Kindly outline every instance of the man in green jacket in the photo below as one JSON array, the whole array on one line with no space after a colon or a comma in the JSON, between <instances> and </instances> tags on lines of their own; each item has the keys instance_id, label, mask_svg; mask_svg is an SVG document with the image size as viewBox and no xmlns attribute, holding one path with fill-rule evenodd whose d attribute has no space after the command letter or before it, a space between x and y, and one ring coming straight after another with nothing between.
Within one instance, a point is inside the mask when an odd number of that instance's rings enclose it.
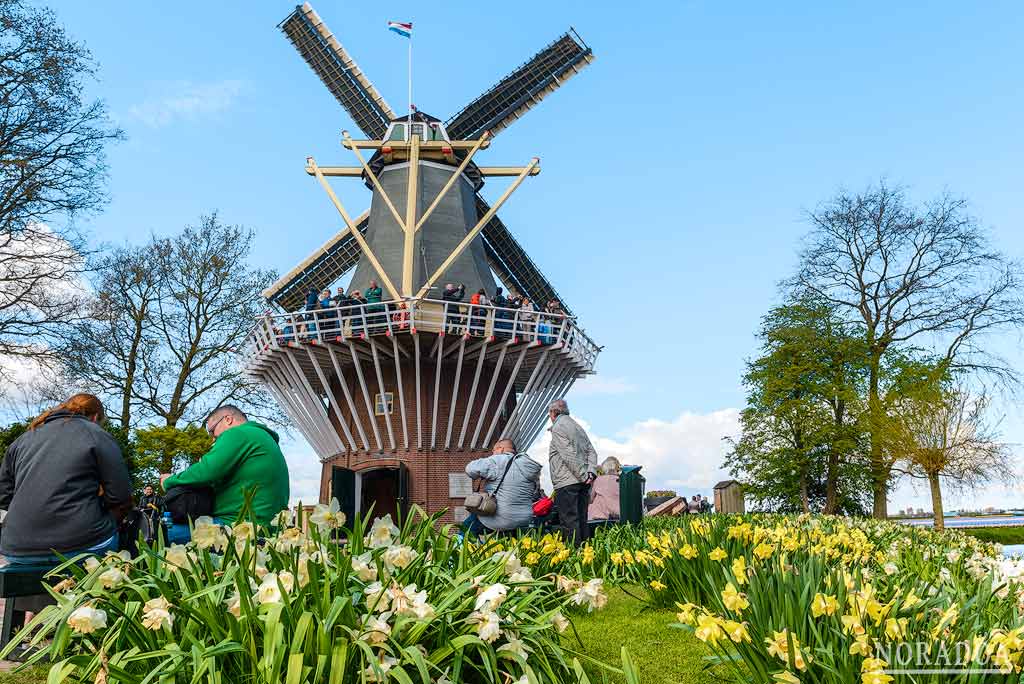
<instances>
[{"instance_id":1,"label":"man in green jacket","mask_svg":"<svg viewBox=\"0 0 1024 684\"><path fill-rule=\"evenodd\" d=\"M215 441L209 451L197 462L179 474L164 477L163 484L165 490L177 486L211 486L215 493L214 517L223 524L234 524L242 507L247 491L254 489L253 512L258 523L267 524L278 513L287 507L289 499L289 475L286 462L278 443L278 434L263 425L249 420L241 410L232 405L222 405L213 411L206 420L206 430Z\"/></svg>"}]
</instances>

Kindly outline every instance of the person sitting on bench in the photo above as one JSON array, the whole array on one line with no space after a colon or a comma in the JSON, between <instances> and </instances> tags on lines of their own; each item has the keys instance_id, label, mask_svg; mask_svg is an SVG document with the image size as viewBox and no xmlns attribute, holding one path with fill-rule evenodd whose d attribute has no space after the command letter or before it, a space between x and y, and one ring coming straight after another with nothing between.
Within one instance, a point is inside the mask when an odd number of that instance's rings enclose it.
<instances>
[{"instance_id":1,"label":"person sitting on bench","mask_svg":"<svg viewBox=\"0 0 1024 684\"><path fill-rule=\"evenodd\" d=\"M32 421L27 431L10 445L0 467L0 509L8 510L0 540L0 566L59 564L56 552L68 558L86 552L99 555L118 550L117 520L131 508L131 479L117 442L100 426L106 421L103 405L95 395L76 394L55 408L47 411Z\"/></svg>"}]
</instances>

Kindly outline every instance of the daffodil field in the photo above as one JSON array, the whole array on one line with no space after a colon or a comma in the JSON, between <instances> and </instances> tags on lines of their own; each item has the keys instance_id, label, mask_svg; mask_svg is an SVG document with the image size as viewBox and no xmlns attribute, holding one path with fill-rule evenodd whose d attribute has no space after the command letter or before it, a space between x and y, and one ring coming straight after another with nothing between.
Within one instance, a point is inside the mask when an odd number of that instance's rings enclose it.
<instances>
[{"instance_id":1,"label":"daffodil field","mask_svg":"<svg viewBox=\"0 0 1024 684\"><path fill-rule=\"evenodd\" d=\"M77 564L71 559L56 571L68 576L52 589L58 604L44 609L21 634L29 643L43 646L30 662L50 658L49 682L214 683L257 682L274 683L429 682L434 683L493 682L525 684L590 682L579 659L561 644L560 634L571 626L566 614L595 609L605 598L600 578L560 592L552 577L538 578L511 553L475 554L434 518L410 516L399 529L388 516L365 528L359 519L345 533L350 542L336 543L345 516L323 505L309 517L307 529L284 513L272 534L244 522L229 528L199 518L188 546L146 549L134 560L118 554ZM588 662L590 666L635 679L627 657L620 667Z\"/></svg>"},{"instance_id":2,"label":"daffodil field","mask_svg":"<svg viewBox=\"0 0 1024 684\"><path fill-rule=\"evenodd\" d=\"M58 603L42 611L21 635L52 662L48 682L234 682L417 683L584 684L610 677L633 684L639 679L624 648L620 663L599 663L587 655L574 635L573 618L602 608L613 584L659 608L672 607L677 619L664 630L688 630L707 646L715 676L753 683L1020 682L1024 648L1024 566L1001 558L996 547L955 532L938 533L891 523L820 516L724 515L647 519L642 526L607 527L581 549L565 545L557 536L535 534L462 543L449 528L417 511L398 526L389 518L346 523L334 507L320 506L305 522L283 515L269 531L244 523L227 528L199 519L190 545L147 549L135 560L117 556L68 563L57 571L66 578L52 589Z\"/></svg>"}]
</instances>

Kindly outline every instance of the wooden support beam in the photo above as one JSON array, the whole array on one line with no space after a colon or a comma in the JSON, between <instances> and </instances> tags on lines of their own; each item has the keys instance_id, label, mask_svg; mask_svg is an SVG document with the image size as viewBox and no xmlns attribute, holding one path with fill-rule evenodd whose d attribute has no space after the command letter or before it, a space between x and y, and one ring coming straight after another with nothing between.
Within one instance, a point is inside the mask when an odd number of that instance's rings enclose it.
<instances>
[{"instance_id":1,"label":"wooden support beam","mask_svg":"<svg viewBox=\"0 0 1024 684\"><path fill-rule=\"evenodd\" d=\"M418 134L412 134L410 143L409 154L406 217L403 226L404 233L402 271L402 293L404 297L412 297L413 283L415 231L418 227L416 221L416 214L418 206L418 183L420 139Z\"/></svg>"},{"instance_id":2,"label":"wooden support beam","mask_svg":"<svg viewBox=\"0 0 1024 684\"><path fill-rule=\"evenodd\" d=\"M511 372L508 382L497 403L493 417L483 441L483 445L490 445L490 440L502 411L501 410L514 384L525 357L529 349L528 345L524 345L516 362Z\"/></svg>"},{"instance_id":3,"label":"wooden support beam","mask_svg":"<svg viewBox=\"0 0 1024 684\"><path fill-rule=\"evenodd\" d=\"M363 167L322 166L319 171L326 177L361 177L363 173ZM315 176L316 172L314 168L307 165L305 170L308 175Z\"/></svg>"},{"instance_id":4,"label":"wooden support beam","mask_svg":"<svg viewBox=\"0 0 1024 684\"><path fill-rule=\"evenodd\" d=\"M463 366L463 362L466 343L466 339L464 336L460 342L456 372L453 385L452 397L449 410L444 447L446 449L450 448L455 409L458 400L460 385L461 373Z\"/></svg>"},{"instance_id":5,"label":"wooden support beam","mask_svg":"<svg viewBox=\"0 0 1024 684\"><path fill-rule=\"evenodd\" d=\"M490 383L484 399L474 432L470 444L470 448L476 448L477 441L482 427L484 423L496 383L501 371L507 351L512 344L511 340L500 346L500 352L495 365Z\"/></svg>"},{"instance_id":6,"label":"wooden support beam","mask_svg":"<svg viewBox=\"0 0 1024 684\"><path fill-rule=\"evenodd\" d=\"M358 418L357 410L352 396L342 371L333 346L328 346L327 348L340 385L350 411L350 416L357 429L365 451L370 451L370 444L361 422Z\"/></svg>"},{"instance_id":7,"label":"wooden support beam","mask_svg":"<svg viewBox=\"0 0 1024 684\"><path fill-rule=\"evenodd\" d=\"M539 158L535 157L527 167L518 175L516 179L505 191L494 205L492 205L474 227L467 233L465 237L456 248L438 268L422 287L417 295L418 298L424 298L434 284L465 250L478 235L483 228L491 219L498 210L525 179L532 169L539 164Z\"/></svg>"},{"instance_id":8,"label":"wooden support beam","mask_svg":"<svg viewBox=\"0 0 1024 684\"><path fill-rule=\"evenodd\" d=\"M438 334L438 343L436 349L437 353L435 363L436 368L433 398L432 424L431 433L431 441L430 446L432 450L436 444L437 417L438 409L438 400L442 363L442 358L445 336Z\"/></svg>"},{"instance_id":9,"label":"wooden support beam","mask_svg":"<svg viewBox=\"0 0 1024 684\"><path fill-rule=\"evenodd\" d=\"M314 354L311 345L306 347L306 351L328 399L333 409L335 410L337 418L352 451L356 451L356 445L352 435L347 424L344 420L343 412L331 388L328 380L319 363L319 359Z\"/></svg>"},{"instance_id":10,"label":"wooden support beam","mask_svg":"<svg viewBox=\"0 0 1024 684\"><path fill-rule=\"evenodd\" d=\"M473 410L473 403L476 395L486 353L486 349L488 342L485 340L478 356L477 362L465 413L457 446L457 448L462 449L468 428L470 415Z\"/></svg>"},{"instance_id":11,"label":"wooden support beam","mask_svg":"<svg viewBox=\"0 0 1024 684\"><path fill-rule=\"evenodd\" d=\"M422 402L421 383L421 363L420 336L414 333L414 349L416 384L416 414L417 436L417 449L423 449L422 424L422 411L421 406Z\"/></svg>"},{"instance_id":12,"label":"wooden support beam","mask_svg":"<svg viewBox=\"0 0 1024 684\"><path fill-rule=\"evenodd\" d=\"M368 259L392 298L397 300L402 298L363 236L354 224L330 185L317 166L313 157L308 157L306 165L313 168L317 178L348 227L352 235Z\"/></svg>"},{"instance_id":13,"label":"wooden support beam","mask_svg":"<svg viewBox=\"0 0 1024 684\"><path fill-rule=\"evenodd\" d=\"M376 346L372 346L373 360L376 376L378 388L378 392L383 402L385 393L385 387L378 352ZM389 440L390 448L394 450L396 446L391 417L391 413L385 411L384 416Z\"/></svg>"},{"instance_id":14,"label":"wooden support beam","mask_svg":"<svg viewBox=\"0 0 1024 684\"><path fill-rule=\"evenodd\" d=\"M376 150L382 147L389 147L395 150L406 150L411 146L409 142L402 140L354 140L342 142L343 146L347 148L356 147L363 149L372 149ZM477 140L466 140L462 141L420 141L420 151L442 152L445 148L458 149L472 149L476 144ZM491 142L487 141L481 145L482 150L488 148Z\"/></svg>"},{"instance_id":15,"label":"wooden support beam","mask_svg":"<svg viewBox=\"0 0 1024 684\"><path fill-rule=\"evenodd\" d=\"M392 340L394 351L395 376L399 394L399 403L401 411L401 420L404 449L410 449L407 419L407 415L404 391L404 383L401 370L401 365L399 357L399 347L396 336L392 336ZM404 349L402 351L407 354Z\"/></svg>"},{"instance_id":16,"label":"wooden support beam","mask_svg":"<svg viewBox=\"0 0 1024 684\"><path fill-rule=\"evenodd\" d=\"M369 178L390 211L397 224L401 229L405 230L406 226L390 199L387 193L382 186L377 176L373 172L364 159L358 148L351 148L359 161L362 168ZM347 130L341 133L346 140L352 140Z\"/></svg>"},{"instance_id":17,"label":"wooden support beam","mask_svg":"<svg viewBox=\"0 0 1024 684\"><path fill-rule=\"evenodd\" d=\"M485 131L481 137L471 149L454 173L449 179L419 220L415 224L414 232L418 231L440 203L468 166L473 156L489 138L490 133ZM416 153L418 158L418 147Z\"/></svg>"},{"instance_id":18,"label":"wooden support beam","mask_svg":"<svg viewBox=\"0 0 1024 684\"><path fill-rule=\"evenodd\" d=\"M504 166L491 166L489 167L477 167L481 174L486 177L509 176L516 176L522 172L524 167ZM534 176L538 175L542 169L538 166L531 170L529 175Z\"/></svg>"},{"instance_id":19,"label":"wooden support beam","mask_svg":"<svg viewBox=\"0 0 1024 684\"><path fill-rule=\"evenodd\" d=\"M379 450L384 449L373 406L371 402L361 365L351 340L349 344L353 362L357 375L364 400L364 402L370 424Z\"/></svg>"}]
</instances>

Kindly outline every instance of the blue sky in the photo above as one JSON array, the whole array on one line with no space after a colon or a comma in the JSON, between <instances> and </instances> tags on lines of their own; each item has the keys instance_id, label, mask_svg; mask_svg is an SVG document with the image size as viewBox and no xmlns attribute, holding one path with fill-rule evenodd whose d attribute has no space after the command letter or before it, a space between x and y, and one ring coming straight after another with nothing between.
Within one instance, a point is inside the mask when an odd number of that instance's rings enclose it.
<instances>
[{"instance_id":1,"label":"blue sky","mask_svg":"<svg viewBox=\"0 0 1024 684\"><path fill-rule=\"evenodd\" d=\"M445 119L572 24L598 55L591 66L498 137L480 159L486 164L518 164L540 155L543 173L525 182L500 215L603 346L598 379L571 396L573 407L610 448L640 458L647 447L663 455L650 464L653 481L706 489L720 455L719 436L742 399L743 361L754 352L758 319L776 300L776 282L790 274L805 225L802 214L842 186L858 189L881 177L908 185L911 196L922 200L946 189L965 195L999 247L1016 258L1024 257L1021 203L1024 103L1020 82L1024 4L791 3L512 3L343 3L320 0L315 8L397 112L406 108L406 42L385 30L388 19L415 22L414 102L424 111ZM95 237L115 244L173 231L216 208L226 221L255 227L254 262L285 272L340 228L336 212L302 166L307 154L324 164L350 164L353 158L338 145L340 131L353 125L275 26L294 6L288 2L137 3L128 11L115 3L50 2L71 33L87 43L102 67L95 93L104 98L130 139L111 151L111 204L87 223ZM360 183L341 181L334 186L355 214L368 205L370 195ZM1005 434L1024 443L1020 408L1006 402ZM1008 336L997 345L1020 362L1020 339ZM894 497L893 506L925 499L908 492ZM1009 503L1016 494L992 490L993 503ZM493 199L504 187L500 179L486 188Z\"/></svg>"}]
</instances>

